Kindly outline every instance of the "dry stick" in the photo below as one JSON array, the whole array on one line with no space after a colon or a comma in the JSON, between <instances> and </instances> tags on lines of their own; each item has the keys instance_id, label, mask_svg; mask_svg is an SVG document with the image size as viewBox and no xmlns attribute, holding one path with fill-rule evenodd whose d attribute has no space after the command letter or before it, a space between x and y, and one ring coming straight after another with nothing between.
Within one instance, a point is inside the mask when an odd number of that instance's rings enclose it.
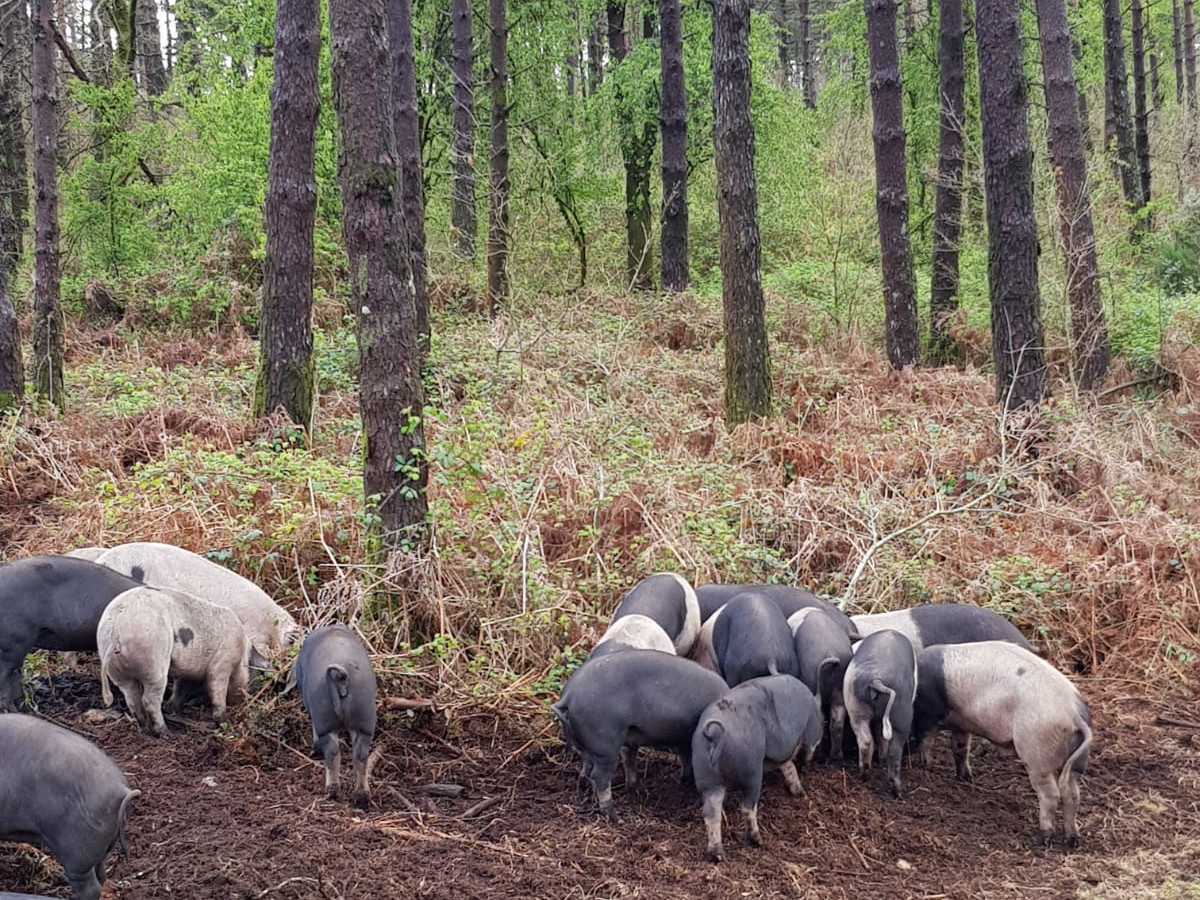
<instances>
[{"instance_id":1,"label":"dry stick","mask_svg":"<svg viewBox=\"0 0 1200 900\"><path fill-rule=\"evenodd\" d=\"M1161 726L1171 726L1196 729L1200 730L1200 722L1196 722L1159 715L1154 719L1154 724Z\"/></svg>"},{"instance_id":2,"label":"dry stick","mask_svg":"<svg viewBox=\"0 0 1200 900\"><path fill-rule=\"evenodd\" d=\"M492 798L486 798L475 804L460 814L460 818L470 818L478 815L501 802L501 797L494 797Z\"/></svg>"}]
</instances>

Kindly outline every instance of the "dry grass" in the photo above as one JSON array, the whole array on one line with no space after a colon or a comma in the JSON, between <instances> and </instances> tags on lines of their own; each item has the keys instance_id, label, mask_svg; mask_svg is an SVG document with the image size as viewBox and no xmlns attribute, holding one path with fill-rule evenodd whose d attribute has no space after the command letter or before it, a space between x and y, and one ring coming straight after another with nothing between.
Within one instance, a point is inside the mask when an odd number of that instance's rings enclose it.
<instances>
[{"instance_id":1,"label":"dry grass","mask_svg":"<svg viewBox=\"0 0 1200 900\"><path fill-rule=\"evenodd\" d=\"M1200 387L1198 354L1181 341L1166 348L1178 377L1174 392L1140 400L1123 388L1095 403L1073 399L1062 384L1037 416L1000 417L988 374L947 369L893 372L880 355L850 336L812 347L803 334L804 305L773 303L778 418L729 433L722 422L719 309L709 300L592 294L533 301L496 324L445 312L436 359L437 412L428 419L436 535L427 557L399 560L383 575L362 571L354 395L333 391L323 396L312 449L290 447L283 421L248 422L254 346L243 337L134 341L121 331L70 333L71 361L92 380L76 383L73 410L59 418L28 415L4 424L0 497L7 557L140 539L169 541L217 557L255 579L312 624L334 618L359 622L386 670L450 699L477 696L483 681L498 703L521 697L589 645L621 592L648 571L672 568L695 580L777 580L809 585L860 609L959 599L989 605L1015 618L1063 668L1148 680L1192 679L1200 626L1197 576L1200 420L1192 400ZM408 588L405 608L366 617L363 600L380 579ZM133 392L150 377L151 401Z\"/></svg>"}]
</instances>

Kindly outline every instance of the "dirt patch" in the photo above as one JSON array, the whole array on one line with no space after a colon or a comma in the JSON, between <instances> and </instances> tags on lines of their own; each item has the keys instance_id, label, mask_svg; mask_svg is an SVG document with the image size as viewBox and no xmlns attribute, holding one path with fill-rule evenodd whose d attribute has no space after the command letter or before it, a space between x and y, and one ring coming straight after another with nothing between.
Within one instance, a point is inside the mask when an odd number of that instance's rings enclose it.
<instances>
[{"instance_id":1,"label":"dirt patch","mask_svg":"<svg viewBox=\"0 0 1200 900\"><path fill-rule=\"evenodd\" d=\"M323 799L321 765L308 757L307 723L292 697L250 709L229 732L216 733L197 711L160 741L141 736L128 718L100 720L86 712L99 701L95 679L83 672L60 674L37 694L42 712L88 736L112 755L143 794L135 802L127 831L131 857L112 866L107 895L122 900L180 897L221 900L397 897L452 898L646 897L651 898L1119 897L1180 896L1180 884L1200 877L1200 730L1154 725L1158 704L1132 695L1127 683L1081 680L1095 718L1096 750L1084 781L1081 820L1084 848L1067 856L1059 846L1036 858L1028 847L1036 821L1036 797L1017 758L985 745L976 749L975 784L955 782L948 746L941 746L933 769L905 768L905 796L897 802L885 794L881 773L864 785L852 770L819 763L803 774L808 795L793 799L776 775L769 775L759 813L765 846L756 850L741 845L741 817L732 804L727 807L726 862L707 863L697 795L679 784L676 762L667 754L643 753L644 790L616 789L617 823L597 819L590 796L576 788L577 761L558 744L548 719L534 718L534 728L508 722L489 710L387 715L381 721L372 810L360 816L345 803ZM56 865L34 850L0 844L0 888L67 896ZM429 784L457 784L467 789L457 798L427 792Z\"/></svg>"}]
</instances>

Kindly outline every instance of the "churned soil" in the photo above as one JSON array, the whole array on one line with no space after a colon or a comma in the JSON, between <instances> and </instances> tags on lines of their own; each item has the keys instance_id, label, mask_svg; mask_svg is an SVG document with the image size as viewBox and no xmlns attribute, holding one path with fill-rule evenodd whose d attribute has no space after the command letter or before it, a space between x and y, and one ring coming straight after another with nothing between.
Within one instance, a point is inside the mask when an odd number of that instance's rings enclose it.
<instances>
[{"instance_id":1,"label":"churned soil","mask_svg":"<svg viewBox=\"0 0 1200 900\"><path fill-rule=\"evenodd\" d=\"M188 710L163 740L141 736L130 717L96 712L99 688L93 675L80 671L57 674L34 694L41 713L84 734L108 752L142 793L133 804L127 831L129 859L112 859L104 897L131 900L158 898L249 900L372 898L833 898L1192 897L1200 882L1200 730L1193 721L1194 698L1147 698L1142 685L1091 679L1077 681L1092 708L1097 743L1082 788L1082 850L1065 855L1060 842L1039 858L1030 849L1037 799L1016 756L981 743L975 748L975 783L957 783L944 736L932 769L905 766L903 798L889 797L880 771L863 784L855 770L820 761L801 774L808 794L793 799L777 774L769 774L760 807L764 847L745 847L737 804L727 801L726 862L708 863L697 795L680 784L672 756L643 750L641 787L615 790L618 822L598 819L591 795L577 788L578 760L562 748L548 714L510 715L485 705L382 715L371 809L360 814L343 801L324 799L321 763L310 759L308 725L295 697L257 699L226 729L215 731L199 710ZM54 861L27 846L0 844L0 889L68 896Z\"/></svg>"}]
</instances>

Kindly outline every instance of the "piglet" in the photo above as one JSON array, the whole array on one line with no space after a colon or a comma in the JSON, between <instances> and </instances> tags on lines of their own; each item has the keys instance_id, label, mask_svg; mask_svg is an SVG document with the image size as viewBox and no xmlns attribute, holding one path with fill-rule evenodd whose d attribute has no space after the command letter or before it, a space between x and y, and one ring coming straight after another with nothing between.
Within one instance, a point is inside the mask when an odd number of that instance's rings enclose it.
<instances>
[{"instance_id":1,"label":"piglet","mask_svg":"<svg viewBox=\"0 0 1200 900\"><path fill-rule=\"evenodd\" d=\"M715 863L723 859L721 828L723 804L728 788L742 792L742 808L747 820L746 842L757 847L761 842L757 814L764 767L779 768L792 795L804 792L793 760L802 752L802 760L808 763L821 740L823 728L819 702L805 685L789 674L754 678L737 685L703 711L692 740L692 763L696 785L702 796L708 855Z\"/></svg>"},{"instance_id":2,"label":"piglet","mask_svg":"<svg viewBox=\"0 0 1200 900\"><path fill-rule=\"evenodd\" d=\"M377 720L376 702L377 682L367 651L355 634L343 624L332 624L314 630L306 637L293 669L293 679L300 686L302 701L312 720L315 750L324 757L326 796L332 798L338 794L340 778L340 731L346 730L352 738L354 785L352 799L355 808L366 809L369 803L368 760Z\"/></svg>"}]
</instances>

